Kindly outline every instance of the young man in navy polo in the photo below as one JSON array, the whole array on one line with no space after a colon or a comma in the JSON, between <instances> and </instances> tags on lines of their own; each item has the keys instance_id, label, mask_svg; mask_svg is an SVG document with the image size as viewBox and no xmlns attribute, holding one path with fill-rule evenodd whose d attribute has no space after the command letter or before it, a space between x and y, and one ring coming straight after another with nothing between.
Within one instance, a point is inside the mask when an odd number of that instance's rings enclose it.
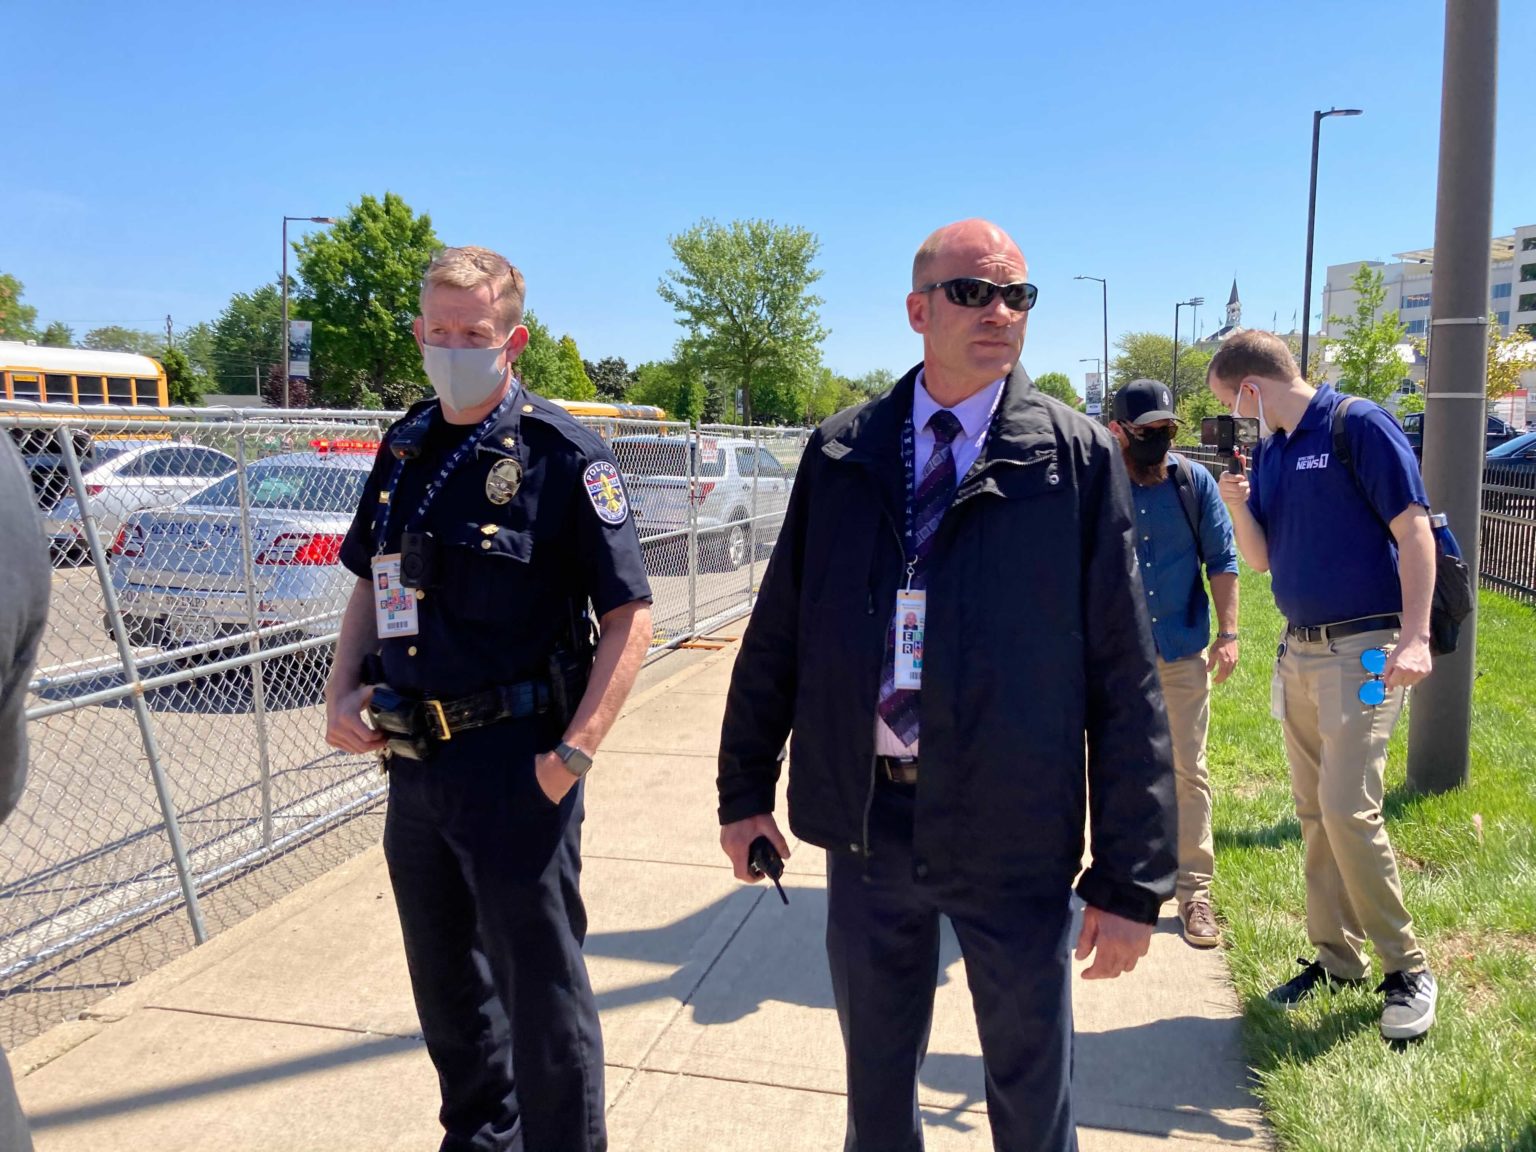
<instances>
[{"instance_id":1,"label":"young man in navy polo","mask_svg":"<svg viewBox=\"0 0 1536 1152\"><path fill-rule=\"evenodd\" d=\"M1287 345L1272 333L1248 330L1229 339L1209 363L1208 385L1235 416L1258 417L1262 437L1247 475L1224 474L1219 490L1232 515L1240 553L1255 571L1271 571L1273 592L1287 623L1274 676L1271 710L1282 721L1305 850L1308 935L1318 954L1297 977L1270 992L1271 1001L1290 1007L1325 987L1363 983L1369 969L1361 947L1369 939L1385 971L1381 1033L1392 1040L1422 1036L1434 1022L1437 988L1403 902L1399 874L1381 814L1386 749L1407 689L1430 674L1429 626L1435 559L1426 492L1408 442L1389 414L1365 400L1349 407L1344 424L1354 468L1333 458L1332 414L1343 398L1328 386L1315 390L1305 382Z\"/></svg>"}]
</instances>

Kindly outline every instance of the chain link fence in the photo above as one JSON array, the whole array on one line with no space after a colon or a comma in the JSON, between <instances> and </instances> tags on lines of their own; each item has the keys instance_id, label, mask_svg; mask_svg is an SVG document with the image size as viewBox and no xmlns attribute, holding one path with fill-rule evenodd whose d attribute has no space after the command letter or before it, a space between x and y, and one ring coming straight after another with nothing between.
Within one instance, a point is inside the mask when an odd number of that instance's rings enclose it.
<instances>
[{"instance_id":1,"label":"chain link fence","mask_svg":"<svg viewBox=\"0 0 1536 1152\"><path fill-rule=\"evenodd\" d=\"M195 409L123 410L17 405L0 422L27 458L54 568L51 614L28 700L30 776L20 807L0 831L0 1042L10 1047L67 1018L378 841L385 784L373 759L342 754L323 743L323 691L341 613L354 581L337 557L379 440L395 413ZM656 654L747 611L783 517L807 430L717 427L594 417L582 419L610 445L625 479L655 596Z\"/></svg>"}]
</instances>

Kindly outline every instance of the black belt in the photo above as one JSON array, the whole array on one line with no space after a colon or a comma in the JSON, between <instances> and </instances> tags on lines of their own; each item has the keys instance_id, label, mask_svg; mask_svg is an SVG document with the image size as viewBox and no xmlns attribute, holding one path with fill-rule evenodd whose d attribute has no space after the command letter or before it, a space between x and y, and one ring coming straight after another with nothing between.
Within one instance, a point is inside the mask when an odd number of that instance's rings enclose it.
<instances>
[{"instance_id":1,"label":"black belt","mask_svg":"<svg viewBox=\"0 0 1536 1152\"><path fill-rule=\"evenodd\" d=\"M411 759L427 759L438 745L451 740L455 733L475 729L506 720L519 720L546 713L551 706L552 692L548 680L533 680L494 688L453 700L406 698L383 685L377 685L369 711L375 729L387 736L389 752Z\"/></svg>"},{"instance_id":2,"label":"black belt","mask_svg":"<svg viewBox=\"0 0 1536 1152\"><path fill-rule=\"evenodd\" d=\"M917 785L919 759L906 757L876 756L877 776L892 783L903 785Z\"/></svg>"},{"instance_id":3,"label":"black belt","mask_svg":"<svg viewBox=\"0 0 1536 1152\"><path fill-rule=\"evenodd\" d=\"M1401 620L1399 615L1382 615L1318 626L1305 626L1287 625L1287 635L1306 642L1317 642L1340 639L1369 632L1401 629Z\"/></svg>"}]
</instances>

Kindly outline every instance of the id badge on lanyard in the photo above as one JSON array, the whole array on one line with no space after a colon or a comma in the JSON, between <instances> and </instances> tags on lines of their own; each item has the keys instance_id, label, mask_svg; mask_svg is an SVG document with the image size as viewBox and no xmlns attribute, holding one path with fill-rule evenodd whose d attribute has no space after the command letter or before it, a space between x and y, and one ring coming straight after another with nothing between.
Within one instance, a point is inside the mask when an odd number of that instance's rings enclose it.
<instances>
[{"instance_id":1,"label":"id badge on lanyard","mask_svg":"<svg viewBox=\"0 0 1536 1152\"><path fill-rule=\"evenodd\" d=\"M916 690L922 687L923 656L926 607L926 590L908 588L897 592L895 613L894 688Z\"/></svg>"},{"instance_id":2,"label":"id badge on lanyard","mask_svg":"<svg viewBox=\"0 0 1536 1152\"><path fill-rule=\"evenodd\" d=\"M413 592L404 585L401 578L401 556L398 552L374 557L372 562L373 596L377 634L380 639L384 639L417 635L419 630L419 615L418 602Z\"/></svg>"}]
</instances>

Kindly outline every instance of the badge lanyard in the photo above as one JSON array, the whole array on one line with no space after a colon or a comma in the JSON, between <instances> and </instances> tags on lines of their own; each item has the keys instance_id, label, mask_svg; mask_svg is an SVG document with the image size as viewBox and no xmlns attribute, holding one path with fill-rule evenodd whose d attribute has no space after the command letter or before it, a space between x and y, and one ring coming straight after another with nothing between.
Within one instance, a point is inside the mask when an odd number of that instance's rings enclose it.
<instances>
[{"instance_id":1,"label":"badge lanyard","mask_svg":"<svg viewBox=\"0 0 1536 1152\"><path fill-rule=\"evenodd\" d=\"M471 434L449 457L436 476L425 489L407 526L422 523L428 511L447 481L457 469L481 444L501 417L511 405L521 389L513 387L497 407L480 422ZM406 464L405 460L397 458L386 489L390 497L389 502L382 504L375 530L376 555L383 555L393 509L393 496ZM422 415L428 418L431 410Z\"/></svg>"},{"instance_id":2,"label":"badge lanyard","mask_svg":"<svg viewBox=\"0 0 1536 1152\"><path fill-rule=\"evenodd\" d=\"M902 452L904 480L904 543L906 571L905 589L910 591L918 563L915 536L915 511L913 490L917 483L915 472L915 438L913 418L910 411L903 425Z\"/></svg>"}]
</instances>

